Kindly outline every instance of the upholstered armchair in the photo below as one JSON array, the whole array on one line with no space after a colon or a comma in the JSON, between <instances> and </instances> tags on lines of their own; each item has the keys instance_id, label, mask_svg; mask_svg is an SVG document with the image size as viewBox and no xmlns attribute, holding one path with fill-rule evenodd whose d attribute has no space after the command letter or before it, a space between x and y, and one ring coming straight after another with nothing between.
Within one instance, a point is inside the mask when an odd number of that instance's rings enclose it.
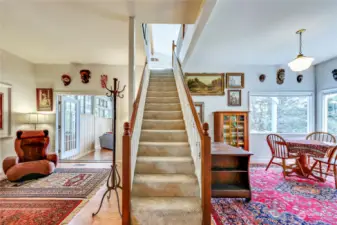
<instances>
[{"instance_id":1,"label":"upholstered armchair","mask_svg":"<svg viewBox=\"0 0 337 225\"><path fill-rule=\"evenodd\" d=\"M40 177L48 175L52 173L56 167L58 162L58 158L56 154L48 154L49 143L48 130L38 131L17 131L17 137L15 141L15 149L17 156L13 156L5 158L3 162L3 172L7 175L7 179L11 181L15 181Z\"/></svg>"}]
</instances>

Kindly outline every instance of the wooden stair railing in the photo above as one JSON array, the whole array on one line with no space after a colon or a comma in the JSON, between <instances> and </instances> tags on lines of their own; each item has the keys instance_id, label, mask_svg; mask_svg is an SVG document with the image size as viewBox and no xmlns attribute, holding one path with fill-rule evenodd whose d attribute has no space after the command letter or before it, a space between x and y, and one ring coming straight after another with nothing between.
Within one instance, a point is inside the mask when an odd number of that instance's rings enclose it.
<instances>
[{"instance_id":1,"label":"wooden stair railing","mask_svg":"<svg viewBox=\"0 0 337 225\"><path fill-rule=\"evenodd\" d=\"M199 179L198 177L201 187L201 200L203 215L202 225L211 225L211 140L208 132L209 128L208 123L201 124L199 117L195 108L193 100L191 94L187 85L184 79L184 73L180 62L175 52L176 45L173 40L172 47L172 63L173 71L175 71L175 64L178 68L178 72L180 73L180 76L175 74L176 78L180 77L182 83L177 82L178 93L179 91L179 84L183 85L184 94L186 95L187 101L186 106L190 111L192 115L192 127L198 131L192 133L196 133L197 137L195 140L200 140L195 143L199 152L198 153L200 161L200 169L201 171ZM184 102L182 102L182 107L184 107ZM186 118L184 118L184 119L186 123ZM194 143L190 143L192 146ZM185 114L184 109L183 112Z\"/></svg>"},{"instance_id":2,"label":"wooden stair railing","mask_svg":"<svg viewBox=\"0 0 337 225\"><path fill-rule=\"evenodd\" d=\"M137 116L138 118L140 112L139 107L141 99L143 92L146 87L143 86L146 81L148 83L149 76L147 76L147 61L145 63L141 80L135 101L133 105L133 110L130 123L128 122L124 122L124 130L122 148L122 183L123 187L122 196L122 225L131 225L131 195L133 171L132 172L133 165L132 161L132 157L136 157L132 151L132 142L135 129L136 122Z\"/></svg>"}]
</instances>

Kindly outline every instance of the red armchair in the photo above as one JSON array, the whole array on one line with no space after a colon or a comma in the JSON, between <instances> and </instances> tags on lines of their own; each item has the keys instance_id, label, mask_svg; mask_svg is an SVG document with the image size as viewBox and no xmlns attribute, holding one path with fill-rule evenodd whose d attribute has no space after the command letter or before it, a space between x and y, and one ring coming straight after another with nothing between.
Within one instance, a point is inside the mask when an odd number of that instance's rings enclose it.
<instances>
[{"instance_id":1,"label":"red armchair","mask_svg":"<svg viewBox=\"0 0 337 225\"><path fill-rule=\"evenodd\" d=\"M56 167L58 162L58 158L56 154L48 154L49 143L48 130L38 131L17 131L17 137L15 141L15 149L17 156L13 156L5 158L3 162L3 170L7 177L11 181L15 181L45 176L51 174Z\"/></svg>"}]
</instances>

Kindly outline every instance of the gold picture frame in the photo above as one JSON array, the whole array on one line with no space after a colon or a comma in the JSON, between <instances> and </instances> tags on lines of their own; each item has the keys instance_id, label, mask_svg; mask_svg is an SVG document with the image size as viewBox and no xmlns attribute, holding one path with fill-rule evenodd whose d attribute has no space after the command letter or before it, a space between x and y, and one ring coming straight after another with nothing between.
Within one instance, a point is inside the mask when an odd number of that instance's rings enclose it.
<instances>
[{"instance_id":1,"label":"gold picture frame","mask_svg":"<svg viewBox=\"0 0 337 225\"><path fill-rule=\"evenodd\" d=\"M224 73L185 73L185 82L187 85L190 91L191 95L198 96L210 96L225 95L224 88L225 88L224 77Z\"/></svg>"},{"instance_id":2,"label":"gold picture frame","mask_svg":"<svg viewBox=\"0 0 337 225\"><path fill-rule=\"evenodd\" d=\"M244 87L244 73L226 73L226 87L229 88L243 89Z\"/></svg>"}]
</instances>

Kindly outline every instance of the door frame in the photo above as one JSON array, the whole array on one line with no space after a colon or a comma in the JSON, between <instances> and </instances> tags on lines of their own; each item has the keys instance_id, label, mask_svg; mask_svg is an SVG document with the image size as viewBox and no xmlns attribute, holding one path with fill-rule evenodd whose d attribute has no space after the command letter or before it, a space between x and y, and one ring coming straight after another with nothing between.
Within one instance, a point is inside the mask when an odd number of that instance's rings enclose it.
<instances>
[{"instance_id":1,"label":"door frame","mask_svg":"<svg viewBox=\"0 0 337 225\"><path fill-rule=\"evenodd\" d=\"M56 111L56 127L55 125L56 130L55 141L56 151L60 161L64 161L63 160L68 162L69 160L60 158L62 157L62 148L64 148L64 141L62 138L62 132L64 132L64 127L62 127L62 125L64 121L64 116L62 110L61 104L63 103L63 96L69 94L58 94L56 98L57 98ZM79 152L80 150L80 115L79 102L77 102L76 107L77 112L76 113L76 125L77 123L76 132L76 147ZM70 94L68 95L72 95L74 94Z\"/></svg>"},{"instance_id":2,"label":"door frame","mask_svg":"<svg viewBox=\"0 0 337 225\"><path fill-rule=\"evenodd\" d=\"M59 138L61 134L58 125L60 121L59 120L60 107L60 101L62 96L65 95L76 95L74 96L81 95L104 96L106 96L105 91L104 93L95 91L54 91L54 98L56 98L55 105L56 114L55 131L55 153L59 156L60 153L61 139ZM111 162L111 160L85 160L67 159L63 159L59 158L60 163L104 163Z\"/></svg>"}]
</instances>

